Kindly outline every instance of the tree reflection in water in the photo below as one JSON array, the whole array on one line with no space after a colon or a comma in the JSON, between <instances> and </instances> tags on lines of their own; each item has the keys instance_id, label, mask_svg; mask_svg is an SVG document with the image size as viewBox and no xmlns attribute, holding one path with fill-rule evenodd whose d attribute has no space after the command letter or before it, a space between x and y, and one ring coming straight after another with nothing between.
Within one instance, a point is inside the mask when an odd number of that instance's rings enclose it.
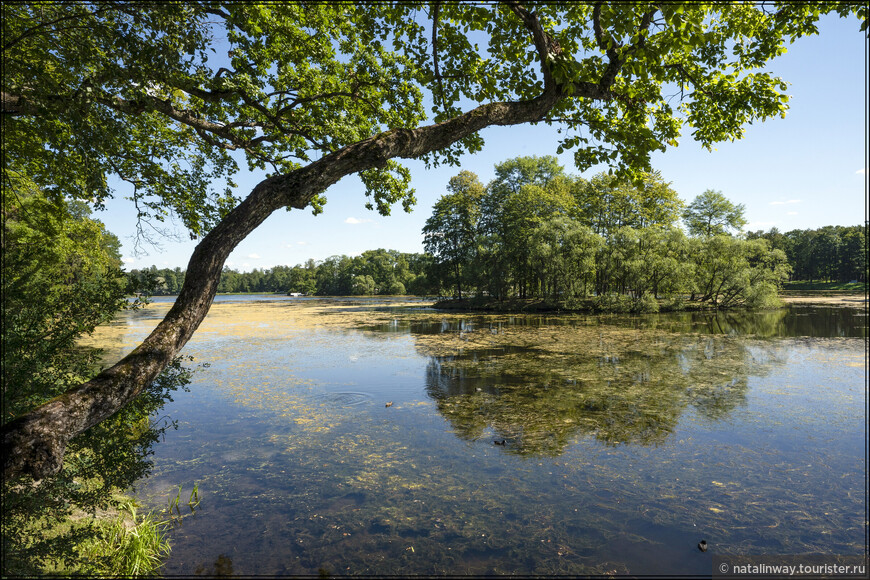
<instances>
[{"instance_id":1,"label":"tree reflection in water","mask_svg":"<svg viewBox=\"0 0 870 580\"><path fill-rule=\"evenodd\" d=\"M728 416L734 408L745 404L749 376L764 376L777 361L772 348L766 350L764 342L753 340L752 345L732 331L735 323L726 320L716 323L727 335L679 334L650 328L586 325L541 326L535 329L510 326L469 328L468 322L461 332L416 335L418 350L433 350L426 373L426 390L458 436L469 441L489 437L506 440L505 451L521 455L559 456L578 437L591 436L608 445L632 444L661 445L674 430L682 414L689 408L705 420L717 421ZM698 320L667 319L683 333L686 325L698 325ZM766 325L776 327L778 311L763 318Z\"/></svg>"}]
</instances>

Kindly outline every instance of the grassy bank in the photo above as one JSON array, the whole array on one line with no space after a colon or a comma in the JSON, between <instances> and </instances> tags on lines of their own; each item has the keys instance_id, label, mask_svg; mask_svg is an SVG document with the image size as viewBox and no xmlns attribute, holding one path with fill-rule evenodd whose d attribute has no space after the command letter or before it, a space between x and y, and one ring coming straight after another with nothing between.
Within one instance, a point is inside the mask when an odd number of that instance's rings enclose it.
<instances>
[{"instance_id":1,"label":"grassy bank","mask_svg":"<svg viewBox=\"0 0 870 580\"><path fill-rule=\"evenodd\" d=\"M107 513L95 518L95 535L80 544L79 549L85 567L94 567L93 574L100 576L148 576L155 575L162 564L163 559L170 553L170 547L164 531L169 524L159 519L151 513L139 515L136 505L131 499L115 514ZM85 572L77 570L70 570L75 574Z\"/></svg>"},{"instance_id":2,"label":"grassy bank","mask_svg":"<svg viewBox=\"0 0 870 580\"><path fill-rule=\"evenodd\" d=\"M817 281L813 282L805 281L794 281L784 283L782 290L783 294L788 294L800 292L825 293L842 293L857 294L866 293L868 289L868 285L863 282L823 282Z\"/></svg>"},{"instance_id":3,"label":"grassy bank","mask_svg":"<svg viewBox=\"0 0 870 580\"><path fill-rule=\"evenodd\" d=\"M625 296L619 296L602 299L590 298L577 299L570 301L559 301L544 299L528 299L512 298L503 300L487 297L477 297L458 299L444 299L433 304L433 308L440 310L449 310L463 312L542 313L614 314L619 313L639 313L716 310L708 303L689 303L680 298L669 300L656 300L649 297L636 299Z\"/></svg>"},{"instance_id":4,"label":"grassy bank","mask_svg":"<svg viewBox=\"0 0 870 580\"><path fill-rule=\"evenodd\" d=\"M91 513L76 510L61 519L43 517L35 519L16 529L16 537L13 546L7 543L8 538L4 538L2 576L8 577L48 576L121 577L155 576L170 548L165 532L168 524L150 513L141 515L133 498L118 495L112 498L112 507ZM19 548L26 548L22 554Z\"/></svg>"}]
</instances>

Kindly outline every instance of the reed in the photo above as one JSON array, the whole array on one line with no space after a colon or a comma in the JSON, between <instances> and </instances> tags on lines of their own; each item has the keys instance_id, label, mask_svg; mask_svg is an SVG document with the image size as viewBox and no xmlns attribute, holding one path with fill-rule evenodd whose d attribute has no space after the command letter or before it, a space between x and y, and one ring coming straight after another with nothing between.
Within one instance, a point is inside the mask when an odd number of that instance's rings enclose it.
<instances>
[{"instance_id":1,"label":"reed","mask_svg":"<svg viewBox=\"0 0 870 580\"><path fill-rule=\"evenodd\" d=\"M122 514L113 521L98 527L97 536L87 542L79 549L84 560L99 564L93 568L88 568L87 574L100 577L111 576L150 576L156 574L172 549L164 532L168 524L156 518L152 512L140 517L134 504L130 501L124 508L129 512L129 516Z\"/></svg>"},{"instance_id":2,"label":"reed","mask_svg":"<svg viewBox=\"0 0 870 580\"><path fill-rule=\"evenodd\" d=\"M180 505L183 489L183 484L180 484L174 496L170 495L168 499L168 513L171 515L174 510L177 515L181 516ZM201 500L199 494L198 485L195 481L193 488L190 493L187 503L188 507L193 511L199 506Z\"/></svg>"},{"instance_id":3,"label":"reed","mask_svg":"<svg viewBox=\"0 0 870 580\"><path fill-rule=\"evenodd\" d=\"M196 507L200 504L200 499L198 493L198 484L194 481L194 486L189 498L188 502L188 506L192 509Z\"/></svg>"}]
</instances>

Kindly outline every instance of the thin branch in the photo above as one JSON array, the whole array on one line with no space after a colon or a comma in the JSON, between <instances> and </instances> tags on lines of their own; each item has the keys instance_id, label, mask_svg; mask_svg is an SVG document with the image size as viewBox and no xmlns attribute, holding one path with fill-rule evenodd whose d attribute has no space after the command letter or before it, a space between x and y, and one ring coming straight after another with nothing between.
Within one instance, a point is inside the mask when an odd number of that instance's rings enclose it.
<instances>
[{"instance_id":1,"label":"thin branch","mask_svg":"<svg viewBox=\"0 0 870 580\"><path fill-rule=\"evenodd\" d=\"M596 41L600 49L606 52L606 53L611 60L618 59L618 53L614 50L618 45L616 41L611 38L605 38L605 34L601 22L601 11L603 2L596 2L593 8L592 18L593 24L593 30Z\"/></svg>"},{"instance_id":2,"label":"thin branch","mask_svg":"<svg viewBox=\"0 0 870 580\"><path fill-rule=\"evenodd\" d=\"M439 69L437 35L440 11L440 1L435 1L433 8L433 25L432 36L433 58L433 68L435 79L438 85L438 98L443 106L444 102L444 95L445 93L442 78Z\"/></svg>"},{"instance_id":3,"label":"thin branch","mask_svg":"<svg viewBox=\"0 0 870 580\"><path fill-rule=\"evenodd\" d=\"M544 78L544 88L545 92L557 90L556 84L551 72L549 61L563 54L563 50L559 44L543 30L536 13L531 13L517 2L513 0L506 3L515 14L520 18L527 30L531 32L538 54Z\"/></svg>"},{"instance_id":4,"label":"thin branch","mask_svg":"<svg viewBox=\"0 0 870 580\"><path fill-rule=\"evenodd\" d=\"M689 72L682 63L677 63L673 64L669 64L663 65L663 68L675 68L693 84L695 90L702 92L711 98L715 98L715 94L703 87ZM680 92L682 93L682 87ZM681 95L681 101L682 99L682 94Z\"/></svg>"},{"instance_id":5,"label":"thin branch","mask_svg":"<svg viewBox=\"0 0 870 580\"><path fill-rule=\"evenodd\" d=\"M624 54L629 54L645 47L647 36L654 16L658 10L657 7L652 10L645 13L642 17L640 25L637 33L638 41L634 44L628 47L624 52Z\"/></svg>"},{"instance_id":6,"label":"thin branch","mask_svg":"<svg viewBox=\"0 0 870 580\"><path fill-rule=\"evenodd\" d=\"M229 14L219 9L215 8L206 8L205 11L206 13L218 16L225 20L229 20L230 16Z\"/></svg>"},{"instance_id":7,"label":"thin branch","mask_svg":"<svg viewBox=\"0 0 870 580\"><path fill-rule=\"evenodd\" d=\"M621 59L617 48L621 46L611 37L605 39L603 28L601 24L601 12L602 2L597 2L594 7L592 16L593 22L593 29L596 40L599 46L608 56L609 62L599 82L601 88L608 89L613 83L619 71L624 63L624 59Z\"/></svg>"},{"instance_id":8,"label":"thin branch","mask_svg":"<svg viewBox=\"0 0 870 580\"><path fill-rule=\"evenodd\" d=\"M98 9L93 12L88 12L85 14L73 14L61 17L51 21L40 23L26 30L17 37L5 44L3 49L7 50L28 37L37 34L41 28L46 28L63 21L80 18L93 17L100 13L110 9L110 7L104 7Z\"/></svg>"}]
</instances>

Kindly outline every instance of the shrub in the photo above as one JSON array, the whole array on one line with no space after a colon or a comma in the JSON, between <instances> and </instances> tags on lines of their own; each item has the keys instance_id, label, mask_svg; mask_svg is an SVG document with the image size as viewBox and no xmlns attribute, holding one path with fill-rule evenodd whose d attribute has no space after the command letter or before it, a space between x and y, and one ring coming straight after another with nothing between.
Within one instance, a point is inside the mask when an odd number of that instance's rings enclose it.
<instances>
[{"instance_id":1,"label":"shrub","mask_svg":"<svg viewBox=\"0 0 870 580\"><path fill-rule=\"evenodd\" d=\"M645 292L640 296L635 298L632 307L632 312L643 313L654 313L659 312L659 302L651 293Z\"/></svg>"}]
</instances>

